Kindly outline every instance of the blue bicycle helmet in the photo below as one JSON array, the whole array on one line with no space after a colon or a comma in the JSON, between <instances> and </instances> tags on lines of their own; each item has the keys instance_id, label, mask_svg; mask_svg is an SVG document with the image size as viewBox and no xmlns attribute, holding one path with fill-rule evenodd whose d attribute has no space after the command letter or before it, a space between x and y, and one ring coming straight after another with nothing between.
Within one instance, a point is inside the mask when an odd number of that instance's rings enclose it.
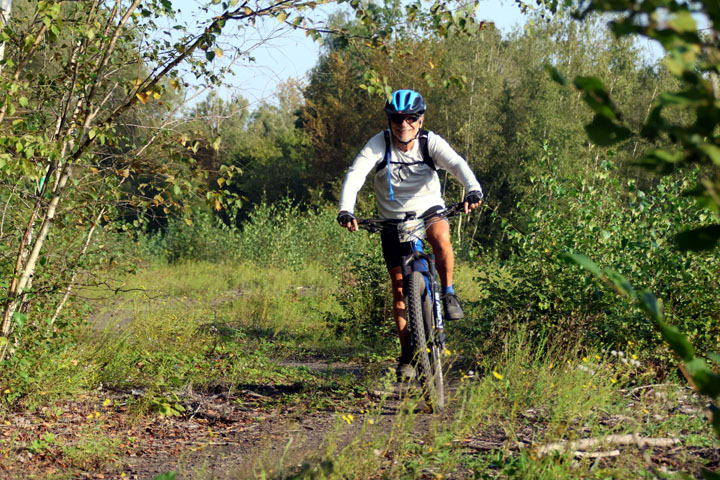
<instances>
[{"instance_id":1,"label":"blue bicycle helmet","mask_svg":"<svg viewBox=\"0 0 720 480\"><path fill-rule=\"evenodd\" d=\"M422 115L426 110L426 105L422 97L419 93L412 90L398 90L392 93L390 101L386 101L384 109L388 116L398 114L415 114Z\"/></svg>"}]
</instances>

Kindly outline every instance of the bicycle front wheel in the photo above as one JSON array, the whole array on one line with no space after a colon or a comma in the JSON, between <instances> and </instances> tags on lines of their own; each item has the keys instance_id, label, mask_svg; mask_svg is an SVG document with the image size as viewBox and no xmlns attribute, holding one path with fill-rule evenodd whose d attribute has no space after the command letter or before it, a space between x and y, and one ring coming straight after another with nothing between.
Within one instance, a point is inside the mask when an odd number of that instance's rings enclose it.
<instances>
[{"instance_id":1,"label":"bicycle front wheel","mask_svg":"<svg viewBox=\"0 0 720 480\"><path fill-rule=\"evenodd\" d=\"M416 364L425 397L431 409L438 412L444 408L444 390L442 370L440 361L441 355L438 347L434 345L430 346L428 342L432 335L433 328L432 309L432 301L429 297L426 285L425 278L422 273L415 271L409 275L406 287L406 309L409 334L409 339L415 352Z\"/></svg>"}]
</instances>

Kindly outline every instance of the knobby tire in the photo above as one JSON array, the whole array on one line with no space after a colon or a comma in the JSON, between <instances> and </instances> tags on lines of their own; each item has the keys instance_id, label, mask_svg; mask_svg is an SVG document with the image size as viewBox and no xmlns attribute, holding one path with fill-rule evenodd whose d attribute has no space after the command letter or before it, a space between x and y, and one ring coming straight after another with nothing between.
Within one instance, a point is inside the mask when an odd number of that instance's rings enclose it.
<instances>
[{"instance_id":1,"label":"knobby tire","mask_svg":"<svg viewBox=\"0 0 720 480\"><path fill-rule=\"evenodd\" d=\"M406 287L406 296L407 318L410 340L415 353L416 366L426 399L431 409L435 411L441 411L444 407L444 388L441 361L441 353L437 346L428 347L428 340L432 335L433 329L432 312L433 304L427 293L425 279L422 273L415 271L409 275Z\"/></svg>"}]
</instances>

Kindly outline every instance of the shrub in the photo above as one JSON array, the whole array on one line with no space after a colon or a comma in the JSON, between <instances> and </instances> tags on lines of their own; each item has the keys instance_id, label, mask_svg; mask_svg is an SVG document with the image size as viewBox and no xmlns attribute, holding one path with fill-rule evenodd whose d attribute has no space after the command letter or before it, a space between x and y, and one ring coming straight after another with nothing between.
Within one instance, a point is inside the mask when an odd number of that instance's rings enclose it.
<instances>
[{"instance_id":1,"label":"shrub","mask_svg":"<svg viewBox=\"0 0 720 480\"><path fill-rule=\"evenodd\" d=\"M237 229L225 225L220 219L207 209L195 209L188 219L178 218L171 218L164 229L153 234L139 236L140 249L145 254L151 257L169 262L176 262L185 260L218 261L229 257L235 257L239 242Z\"/></svg>"},{"instance_id":2,"label":"shrub","mask_svg":"<svg viewBox=\"0 0 720 480\"><path fill-rule=\"evenodd\" d=\"M564 252L585 253L602 268L612 268L628 278L636 287L656 292L663 302L669 321L690 335L693 341L703 351L716 346L720 340L720 328L715 320L720 313L720 305L716 302L717 284L716 272L720 270L720 260L711 253L699 255L679 252L675 247L673 237L681 227L699 227L708 219L683 192L694 183L694 179L681 176L663 178L651 191L643 192L633 180L622 182L613 176L614 165L606 160L593 178L558 179L549 174L532 180L531 201L519 204L517 210L523 214L526 226L522 233L506 224L506 235L514 253L505 261L490 252L484 258L477 278L486 285L483 313L502 326L517 319L528 322L538 330L550 329L566 340L581 336L615 345L626 345L628 341L637 343L641 347L657 347L660 343L658 334L642 313L632 309L625 299L601 290L585 272L569 267L559 257Z\"/></svg>"}]
</instances>

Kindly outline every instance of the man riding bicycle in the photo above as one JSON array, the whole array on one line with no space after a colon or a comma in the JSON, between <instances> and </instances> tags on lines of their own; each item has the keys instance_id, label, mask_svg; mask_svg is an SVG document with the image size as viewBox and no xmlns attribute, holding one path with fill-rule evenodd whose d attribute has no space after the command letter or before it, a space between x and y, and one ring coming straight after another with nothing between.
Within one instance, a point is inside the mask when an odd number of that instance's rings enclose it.
<instances>
[{"instance_id":1,"label":"man riding bicycle","mask_svg":"<svg viewBox=\"0 0 720 480\"><path fill-rule=\"evenodd\" d=\"M353 213L358 193L362 187L368 174L375 168L374 184L378 213L381 218L402 220L407 212L424 214L443 209L445 205L442 197L441 184L435 168L446 169L463 184L468 193L464 200L465 214L481 204L483 196L481 186L465 160L439 135L421 130L426 106L421 94L412 90L399 90L392 93L384 108L389 120L389 129L372 137L360 151L346 175L342 190L337 219L338 223L352 232L358 230L357 220ZM382 231L383 254L391 279L394 303L394 315L401 347L401 354L397 371L399 378L413 378L414 370L411 364L413 353L409 346L406 319L401 262L402 257L411 253L409 245L400 243L396 232ZM453 320L463 318L464 314L453 287L454 254L450 240L449 224L446 219L436 217L427 223L427 239L432 247L442 288L442 300L446 319Z\"/></svg>"}]
</instances>

